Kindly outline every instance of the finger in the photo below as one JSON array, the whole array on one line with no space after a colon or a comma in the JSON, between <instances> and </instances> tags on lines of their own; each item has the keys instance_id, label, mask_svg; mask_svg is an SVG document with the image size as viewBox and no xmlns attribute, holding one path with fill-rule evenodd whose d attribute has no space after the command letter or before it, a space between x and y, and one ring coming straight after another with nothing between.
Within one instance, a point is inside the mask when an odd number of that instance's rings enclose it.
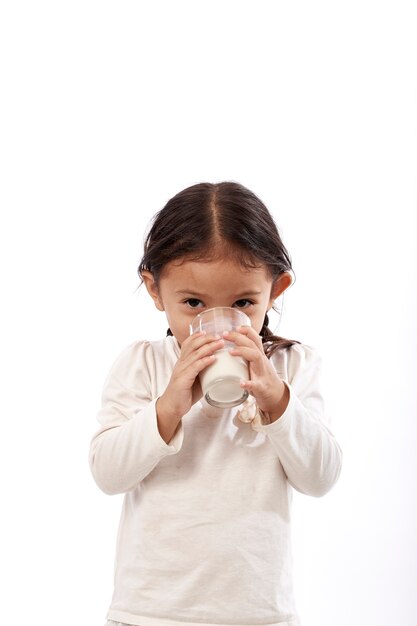
<instances>
[{"instance_id":1,"label":"finger","mask_svg":"<svg viewBox=\"0 0 417 626\"><path fill-rule=\"evenodd\" d=\"M217 351L224 348L224 339L218 340L211 340L200 346L196 349L187 353L186 355L182 355L182 359L186 366L193 365L201 360L211 356Z\"/></svg>"},{"instance_id":2,"label":"finger","mask_svg":"<svg viewBox=\"0 0 417 626\"><path fill-rule=\"evenodd\" d=\"M252 392L253 386L253 382L250 380L241 379L239 385L240 383L240 387L246 390L250 393Z\"/></svg>"},{"instance_id":3,"label":"finger","mask_svg":"<svg viewBox=\"0 0 417 626\"><path fill-rule=\"evenodd\" d=\"M252 380L243 380L243 378L240 382L240 387L249 393L249 395L254 396L255 396L255 387Z\"/></svg>"},{"instance_id":4,"label":"finger","mask_svg":"<svg viewBox=\"0 0 417 626\"><path fill-rule=\"evenodd\" d=\"M235 331L227 331L223 335L226 339L232 341L238 345L246 345L248 346L254 343L259 350L263 351L262 339L256 332L253 328L246 326L241 326Z\"/></svg>"},{"instance_id":5,"label":"finger","mask_svg":"<svg viewBox=\"0 0 417 626\"><path fill-rule=\"evenodd\" d=\"M251 363L255 363L262 367L265 357L264 353L259 350L258 347L253 345L251 346L237 346L229 351L232 356L237 356L241 357L247 361Z\"/></svg>"},{"instance_id":6,"label":"finger","mask_svg":"<svg viewBox=\"0 0 417 626\"><path fill-rule=\"evenodd\" d=\"M217 351L223 348L225 343L223 339L217 340L212 340L208 342L201 346L193 353L196 358L200 358L206 355L213 354Z\"/></svg>"},{"instance_id":7,"label":"finger","mask_svg":"<svg viewBox=\"0 0 417 626\"><path fill-rule=\"evenodd\" d=\"M237 331L238 331L240 335L243 335L247 337L253 341L262 349L263 349L262 339L258 332L252 327L250 326L241 325L243 326L238 327Z\"/></svg>"},{"instance_id":8,"label":"finger","mask_svg":"<svg viewBox=\"0 0 417 626\"><path fill-rule=\"evenodd\" d=\"M245 389L251 395L257 397L262 396L265 392L265 385L261 381L251 380L245 380L241 379L240 384L241 388Z\"/></svg>"},{"instance_id":9,"label":"finger","mask_svg":"<svg viewBox=\"0 0 417 626\"><path fill-rule=\"evenodd\" d=\"M199 351L189 354L187 358L180 358L177 363L174 370L178 378L188 381L188 384L193 384L196 378L202 370L203 370L216 360L216 357L212 350L209 352L207 347L203 346Z\"/></svg>"},{"instance_id":10,"label":"finger","mask_svg":"<svg viewBox=\"0 0 417 626\"><path fill-rule=\"evenodd\" d=\"M186 338L182 344L181 349L182 355L186 355L197 350L201 347L212 342L221 340L223 341L221 337L217 335L208 335L203 331L194 334Z\"/></svg>"}]
</instances>

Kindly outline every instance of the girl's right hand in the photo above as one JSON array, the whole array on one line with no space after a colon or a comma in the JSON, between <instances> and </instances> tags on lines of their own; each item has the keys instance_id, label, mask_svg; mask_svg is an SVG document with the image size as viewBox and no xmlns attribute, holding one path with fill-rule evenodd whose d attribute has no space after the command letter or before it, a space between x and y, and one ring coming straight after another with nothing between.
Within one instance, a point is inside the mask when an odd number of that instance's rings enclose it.
<instances>
[{"instance_id":1,"label":"girl's right hand","mask_svg":"<svg viewBox=\"0 0 417 626\"><path fill-rule=\"evenodd\" d=\"M198 378L198 374L215 360L214 353L224 346L224 340L220 338L200 332L187 337L182 344L180 356L173 370L170 381L165 391L157 401L157 410L158 418L165 420L173 421L177 424L182 418L202 396L202 391Z\"/></svg>"}]
</instances>

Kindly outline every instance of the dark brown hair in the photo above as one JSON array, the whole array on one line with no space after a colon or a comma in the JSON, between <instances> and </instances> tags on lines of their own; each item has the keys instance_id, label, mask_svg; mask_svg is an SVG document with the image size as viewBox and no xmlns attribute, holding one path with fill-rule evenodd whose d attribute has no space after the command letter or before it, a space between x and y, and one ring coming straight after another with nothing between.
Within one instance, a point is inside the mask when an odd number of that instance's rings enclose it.
<instances>
[{"instance_id":1,"label":"dark brown hair","mask_svg":"<svg viewBox=\"0 0 417 626\"><path fill-rule=\"evenodd\" d=\"M235 258L243 267L257 267L264 264L273 280L284 272L293 272L290 256L282 241L276 225L269 211L260 199L250 190L235 182L222 182L217 184L200 183L187 188L175 195L154 217L144 244L144 253L138 268L139 277L144 270L151 271L157 283L165 265L173 260L186 258L190 260L214 259L226 256ZM264 351L269 358L275 350L288 348L299 341L287 339L274 335L268 327L269 320L267 314L260 332L264 346Z\"/></svg>"}]
</instances>

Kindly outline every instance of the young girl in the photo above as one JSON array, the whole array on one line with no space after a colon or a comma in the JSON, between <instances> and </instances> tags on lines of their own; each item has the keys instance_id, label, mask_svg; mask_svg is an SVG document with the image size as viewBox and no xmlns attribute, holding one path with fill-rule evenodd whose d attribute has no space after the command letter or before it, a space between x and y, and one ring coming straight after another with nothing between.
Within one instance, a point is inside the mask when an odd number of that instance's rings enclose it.
<instances>
[{"instance_id":1,"label":"young girl","mask_svg":"<svg viewBox=\"0 0 417 626\"><path fill-rule=\"evenodd\" d=\"M138 271L157 309L165 313L169 327L166 337L158 341L139 340L124 349L106 379L98 420L102 426L91 442L90 465L97 484L107 494L125 493L118 535L114 593L108 616L108 626L118 623L142 626L294 626L299 624L293 597L290 536L290 511L292 488L311 496L322 496L337 482L341 467L341 451L327 425L320 387L320 359L313 347L272 335L268 327L268 310L291 283L291 262L270 213L257 196L239 184L228 182L217 184L199 183L176 194L154 218ZM215 360L226 339L234 344L232 354L248 360L250 377L240 383L250 394L244 405L225 410L212 407L204 400L197 375ZM190 336L189 326L194 316L209 307L235 307L247 313L252 324L220 337L198 333Z\"/></svg>"}]
</instances>

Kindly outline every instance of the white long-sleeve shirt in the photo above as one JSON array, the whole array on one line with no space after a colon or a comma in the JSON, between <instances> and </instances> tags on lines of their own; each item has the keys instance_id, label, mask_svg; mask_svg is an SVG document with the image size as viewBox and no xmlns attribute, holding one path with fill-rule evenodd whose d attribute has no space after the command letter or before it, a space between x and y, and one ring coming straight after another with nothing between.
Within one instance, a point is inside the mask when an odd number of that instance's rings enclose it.
<instances>
[{"instance_id":1,"label":"white long-sleeve shirt","mask_svg":"<svg viewBox=\"0 0 417 626\"><path fill-rule=\"evenodd\" d=\"M226 410L214 408L201 399L184 417L169 445L159 435L155 406L157 398L165 391L180 351L176 338L168 337L157 342L139 341L127 347L115 362L104 385L102 404L98 417L101 427L91 442L90 463L95 480L103 491L110 494L125 493L117 543L114 592L108 616L112 620L140 626L297 626L299 622L293 598L290 523L292 487L305 494L323 496L335 483L340 473L342 454L339 446L329 429L320 388L320 358L312 347L299 343L272 356L275 368L290 390L289 405L278 420L257 430L237 419L238 407Z\"/></svg>"}]
</instances>

